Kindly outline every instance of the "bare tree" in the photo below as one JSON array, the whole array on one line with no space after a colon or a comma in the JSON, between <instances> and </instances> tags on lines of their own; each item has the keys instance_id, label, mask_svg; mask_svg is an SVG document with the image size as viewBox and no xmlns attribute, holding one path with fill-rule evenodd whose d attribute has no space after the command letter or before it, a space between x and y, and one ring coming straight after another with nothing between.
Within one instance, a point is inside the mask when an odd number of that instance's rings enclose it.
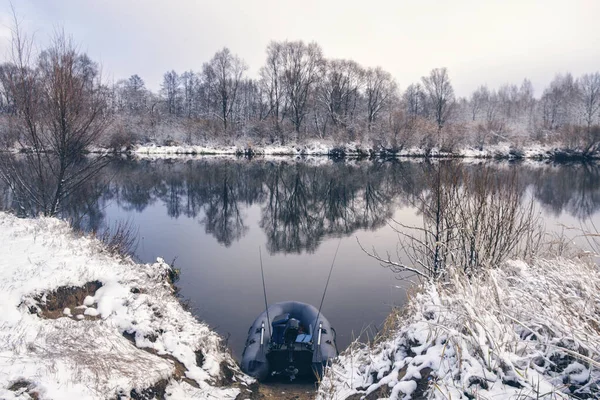
<instances>
[{"instance_id":1,"label":"bare tree","mask_svg":"<svg viewBox=\"0 0 600 400\"><path fill-rule=\"evenodd\" d=\"M148 95L143 79L136 74L135 74L126 80L119 81L117 84L117 91L119 107L123 110L129 113L138 114L142 112L146 107L146 102Z\"/></svg>"},{"instance_id":2,"label":"bare tree","mask_svg":"<svg viewBox=\"0 0 600 400\"><path fill-rule=\"evenodd\" d=\"M247 69L247 66L243 60L237 56L232 54L228 48L224 49L216 53L212 59L203 66L203 74L207 77L207 81L212 83L209 89L217 100L219 110L218 115L223 124L223 129L227 130L229 122L231 118L238 93L238 89L244 73Z\"/></svg>"},{"instance_id":3,"label":"bare tree","mask_svg":"<svg viewBox=\"0 0 600 400\"><path fill-rule=\"evenodd\" d=\"M285 117L285 111L287 107L287 100L285 96L283 85L284 85L283 78L283 43L277 42L271 42L267 48L267 57L266 64L260 69L260 84L263 89L269 107L267 116L272 118L275 125L276 132L279 133L281 129L280 124Z\"/></svg>"},{"instance_id":4,"label":"bare tree","mask_svg":"<svg viewBox=\"0 0 600 400\"><path fill-rule=\"evenodd\" d=\"M446 68L436 68L431 71L429 76L422 78L423 85L428 96L432 111L432 117L437 124L440 131L451 114L453 106L455 101L453 88Z\"/></svg>"},{"instance_id":5,"label":"bare tree","mask_svg":"<svg viewBox=\"0 0 600 400\"><path fill-rule=\"evenodd\" d=\"M198 76L192 71L186 71L181 75L180 80L182 84L183 96L183 108L184 114L187 118L191 118L195 111L197 107L196 102L198 98L196 94L200 85L200 80Z\"/></svg>"},{"instance_id":6,"label":"bare tree","mask_svg":"<svg viewBox=\"0 0 600 400\"><path fill-rule=\"evenodd\" d=\"M396 84L390 73L389 73L378 67L374 69L371 68L366 71L365 78L365 97L367 113L367 128L369 132L377 119L382 110L386 107L394 95L397 89Z\"/></svg>"},{"instance_id":7,"label":"bare tree","mask_svg":"<svg viewBox=\"0 0 600 400\"><path fill-rule=\"evenodd\" d=\"M498 94L499 103L501 112L504 122L515 120L518 115L520 111L518 107L519 95L519 90L517 86L512 84L507 84L501 86L498 90L497 94Z\"/></svg>"},{"instance_id":8,"label":"bare tree","mask_svg":"<svg viewBox=\"0 0 600 400\"><path fill-rule=\"evenodd\" d=\"M323 63L322 51L319 45L315 43L306 44L302 41L290 42L282 42L283 78L284 89L289 105L289 117L297 133L300 132L303 122L308 112L307 102L311 95L315 85L319 77L319 71Z\"/></svg>"},{"instance_id":9,"label":"bare tree","mask_svg":"<svg viewBox=\"0 0 600 400\"><path fill-rule=\"evenodd\" d=\"M479 115L479 114L484 108L489 97L489 91L486 85L482 85L475 91L473 93L470 98L469 103L470 108L471 120L475 122Z\"/></svg>"},{"instance_id":10,"label":"bare tree","mask_svg":"<svg viewBox=\"0 0 600 400\"><path fill-rule=\"evenodd\" d=\"M55 215L60 208L63 200L106 164L104 158L97 158L91 162L82 162L82 153L100 137L110 122L110 116L107 110L108 87L102 85L98 66L85 55L79 52L63 32L57 32L53 38L50 47L39 54L35 63L31 51L33 42L20 31L16 16L12 39L12 59L16 73L7 81L15 98L16 113L11 119L10 125L17 132L20 146L28 150L25 154L27 168L23 170L14 167L14 157L4 155L0 164L0 174L18 198L26 197L46 215Z\"/></svg>"},{"instance_id":11,"label":"bare tree","mask_svg":"<svg viewBox=\"0 0 600 400\"><path fill-rule=\"evenodd\" d=\"M427 108L426 110L427 102L426 95L423 90L423 88L420 83L415 83L417 84L412 84L407 87L402 96L403 105L408 115L413 118L416 117L427 117Z\"/></svg>"},{"instance_id":12,"label":"bare tree","mask_svg":"<svg viewBox=\"0 0 600 400\"><path fill-rule=\"evenodd\" d=\"M365 72L356 62L348 60L332 60L326 62L319 84L317 92L317 98L321 105L325 108L328 118L335 127L340 127L344 128L353 123L355 116L361 90L364 84L364 78Z\"/></svg>"},{"instance_id":13,"label":"bare tree","mask_svg":"<svg viewBox=\"0 0 600 400\"><path fill-rule=\"evenodd\" d=\"M525 121L528 129L533 129L534 125L536 100L534 97L534 91L532 83L529 79L524 79L519 89L519 108L526 119Z\"/></svg>"},{"instance_id":14,"label":"bare tree","mask_svg":"<svg viewBox=\"0 0 600 400\"><path fill-rule=\"evenodd\" d=\"M174 70L166 72L163 76L163 82L161 88L161 93L165 100L167 108L167 112L170 114L178 114L181 88L180 90L180 80L179 76Z\"/></svg>"},{"instance_id":15,"label":"bare tree","mask_svg":"<svg viewBox=\"0 0 600 400\"><path fill-rule=\"evenodd\" d=\"M541 99L542 117L545 129L555 130L560 127L571 123L573 118L573 106L578 96L577 86L571 74L569 73L564 75L558 74L551 83L549 88L544 91Z\"/></svg>"},{"instance_id":16,"label":"bare tree","mask_svg":"<svg viewBox=\"0 0 600 400\"><path fill-rule=\"evenodd\" d=\"M589 133L593 124L599 122L598 116L600 108L600 73L596 72L591 74L585 74L578 80L578 85L580 92L580 100L582 104L583 114L585 122Z\"/></svg>"}]
</instances>

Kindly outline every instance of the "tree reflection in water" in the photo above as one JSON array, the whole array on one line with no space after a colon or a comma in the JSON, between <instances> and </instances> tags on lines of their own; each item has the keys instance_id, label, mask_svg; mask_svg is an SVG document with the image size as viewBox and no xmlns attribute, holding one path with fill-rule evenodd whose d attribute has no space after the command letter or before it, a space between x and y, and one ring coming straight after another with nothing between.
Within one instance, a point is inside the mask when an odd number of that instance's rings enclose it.
<instances>
[{"instance_id":1,"label":"tree reflection in water","mask_svg":"<svg viewBox=\"0 0 600 400\"><path fill-rule=\"evenodd\" d=\"M427 178L434 172L434 165L427 162L401 161L358 161L336 162L325 160L315 163L292 160L276 161L237 159L202 158L185 161L116 160L72 194L59 215L84 229L97 229L105 222L104 207L112 201L124 210L142 212L149 206L158 203L163 205L169 217L176 218L183 216L194 218L221 244L228 246L248 233L248 225L245 209L256 204L260 209L259 225L266 235L268 252L297 253L315 251L324 238L350 235L361 229L375 230L388 222L397 209L414 204L414 200L426 194ZM596 164L517 164L486 162L500 184L512 182L515 170L522 190L530 188L536 200L544 210L555 216L564 212L581 220L588 218L600 209L600 167ZM15 198L7 187L0 185L0 205L22 215L36 214L29 202ZM462 176L464 172L481 169L481 165L441 160L438 167L456 169L454 176ZM467 197L471 191L466 185L464 193Z\"/></svg>"}]
</instances>

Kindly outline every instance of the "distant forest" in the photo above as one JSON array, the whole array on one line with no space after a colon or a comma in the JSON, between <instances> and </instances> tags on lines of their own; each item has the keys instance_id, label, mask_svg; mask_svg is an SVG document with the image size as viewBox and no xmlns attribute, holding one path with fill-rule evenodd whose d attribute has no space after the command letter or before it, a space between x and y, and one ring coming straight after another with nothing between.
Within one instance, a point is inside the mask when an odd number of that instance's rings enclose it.
<instances>
[{"instance_id":1,"label":"distant forest","mask_svg":"<svg viewBox=\"0 0 600 400\"><path fill-rule=\"evenodd\" d=\"M588 155L600 151L600 73L594 72L577 77L567 74L558 74L538 98L529 79L495 88L482 85L467 98L455 96L449 72L446 68L434 68L418 82L402 82L403 90L390 73L381 68L366 68L351 60L325 58L319 44L299 41L270 42L258 78L247 77L247 63L225 47L197 69L183 72L169 71L165 73L158 94L148 90L143 79L136 74L111 84L103 79L98 64L72 46L32 54L24 44L13 43L13 58L0 66L0 144L6 148L18 142L22 124L11 124L13 117L27 115L44 118L44 102L60 101L60 93L49 94L44 91L52 79L60 79L52 70L69 51L68 75L88 103L79 106L91 108L106 124L90 145L120 149L140 143L258 146L299 144L316 141L338 144L356 142L370 147L397 150L414 147L452 151L465 146L482 147L502 142L520 145L533 142L556 144Z\"/></svg>"}]
</instances>

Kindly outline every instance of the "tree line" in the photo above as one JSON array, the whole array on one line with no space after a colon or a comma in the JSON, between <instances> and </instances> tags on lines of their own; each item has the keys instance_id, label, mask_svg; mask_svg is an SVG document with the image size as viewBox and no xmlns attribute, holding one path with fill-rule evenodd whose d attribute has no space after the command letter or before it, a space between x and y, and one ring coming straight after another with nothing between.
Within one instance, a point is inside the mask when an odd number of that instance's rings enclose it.
<instances>
[{"instance_id":1,"label":"tree line","mask_svg":"<svg viewBox=\"0 0 600 400\"><path fill-rule=\"evenodd\" d=\"M520 85L507 84L493 90L483 84L468 97L456 97L447 68L435 68L418 82L409 84L403 92L390 73L381 68L366 68L352 60L325 58L319 44L299 41L270 42L266 50L266 58L257 78L247 77L247 63L226 48L220 51L197 72L191 70L179 74L173 70L165 73L159 94L145 89L144 81L137 75L117 82L112 88L113 111L126 119L135 116L141 118L160 139L192 143L222 142L235 143L247 139L257 144L283 144L313 140L327 140L337 143L355 141L398 150L410 146L426 148L438 147L450 151L461 145L483 146L500 142L527 139L550 141L560 140L566 145L588 153L598 151L600 115L600 72L585 74L575 79L570 73L557 75L539 98L535 97L531 81L525 78ZM153 140L153 137L135 137L134 140ZM156 125L165 125L173 130L160 130Z\"/></svg>"},{"instance_id":2,"label":"tree line","mask_svg":"<svg viewBox=\"0 0 600 400\"><path fill-rule=\"evenodd\" d=\"M265 62L256 78L249 77L247 63L227 48L220 50L197 71L166 71L158 93L150 91L141 77L136 74L113 83L101 79L99 66L62 37L63 47L54 45L34 56L24 42L13 46L13 58L0 66L0 112L2 116L2 142L7 147L23 139L23 131L28 129L35 136L32 127L39 123L61 125L60 121L42 122L49 117L60 115L59 110L43 110L40 96L51 85L59 86L48 71L55 66L48 58L53 53L73 58L73 66L63 80L65 84L78 87L78 99L72 106L86 107L85 113L69 108L70 104L61 104L66 111L93 118L88 130L85 118L80 121L84 147L96 143L117 148L141 142L203 144L245 144L256 145L301 143L312 140L327 141L338 144L354 141L371 146L399 150L410 146L451 151L462 145L483 146L504 141L515 142L531 139L542 141L560 141L567 146L588 153L598 152L600 139L600 74L596 72L574 78L570 73L557 75L539 97L535 97L531 81L525 78L520 85L506 84L494 90L483 84L468 97L456 97L447 68L437 68L402 90L390 73L379 67L365 67L352 60L326 58L319 44L300 41L271 42L267 47ZM36 145L36 138L28 138L26 145ZM104 126L97 121L110 121L110 126Z\"/></svg>"}]
</instances>

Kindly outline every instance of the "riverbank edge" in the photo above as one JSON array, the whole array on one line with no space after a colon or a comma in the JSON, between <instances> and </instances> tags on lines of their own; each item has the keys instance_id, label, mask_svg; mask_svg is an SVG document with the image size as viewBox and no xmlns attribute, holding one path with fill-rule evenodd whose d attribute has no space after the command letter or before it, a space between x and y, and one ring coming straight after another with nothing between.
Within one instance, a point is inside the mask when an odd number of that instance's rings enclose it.
<instances>
[{"instance_id":1,"label":"riverbank edge","mask_svg":"<svg viewBox=\"0 0 600 400\"><path fill-rule=\"evenodd\" d=\"M333 159L490 159L516 161L523 160L566 162L592 162L600 160L600 151L588 152L578 149L544 145L517 146L507 143L476 148L470 147L452 151L446 151L436 148L426 149L419 147L414 147L403 149L363 147L355 143L343 145L327 145L318 142L301 145L277 146L219 146L183 145L160 145L152 144L137 145L115 149L100 147L92 147L85 151L89 154L148 157L159 156L217 156L258 157L294 157L298 158L313 157L325 157ZM16 154L29 152L28 148L12 148L8 149L0 149L0 153Z\"/></svg>"},{"instance_id":2,"label":"riverbank edge","mask_svg":"<svg viewBox=\"0 0 600 400\"><path fill-rule=\"evenodd\" d=\"M174 269L160 258L154 264L140 264L127 257L111 253L105 245L95 238L78 234L65 222L54 218L21 219L0 211L0 304L3 311L0 320L0 399L52 398L188 398L192 397L230 399L245 398L255 384L254 380L242 373L218 334L185 310L177 298L173 283Z\"/></svg>"},{"instance_id":3,"label":"riverbank edge","mask_svg":"<svg viewBox=\"0 0 600 400\"><path fill-rule=\"evenodd\" d=\"M369 400L381 398L400 399L468 399L483 398L506 399L546 398L550 399L595 398L600 394L600 306L600 268L586 257L559 258L550 259L512 260L469 279L460 271L454 271L446 282L424 282L412 290L405 305L392 311L378 336L370 344L352 343L328 369L319 390L317 400Z\"/></svg>"},{"instance_id":4,"label":"riverbank edge","mask_svg":"<svg viewBox=\"0 0 600 400\"><path fill-rule=\"evenodd\" d=\"M395 149L364 147L356 143L341 145L324 144L319 142L300 145L255 147L251 146L193 146L181 145L160 146L154 144L138 145L116 151L104 148L97 148L90 150L95 153L110 153L152 156L153 155L232 155L252 157L261 156L288 156L295 157L318 156L341 159L346 158L446 158L499 159L518 160L523 159L565 161L585 161L600 160L600 152L587 153L581 150L562 147L537 145L525 146L516 146L506 143L478 148L468 147L453 151L444 151L437 148L427 149L416 147L405 149Z\"/></svg>"}]
</instances>

